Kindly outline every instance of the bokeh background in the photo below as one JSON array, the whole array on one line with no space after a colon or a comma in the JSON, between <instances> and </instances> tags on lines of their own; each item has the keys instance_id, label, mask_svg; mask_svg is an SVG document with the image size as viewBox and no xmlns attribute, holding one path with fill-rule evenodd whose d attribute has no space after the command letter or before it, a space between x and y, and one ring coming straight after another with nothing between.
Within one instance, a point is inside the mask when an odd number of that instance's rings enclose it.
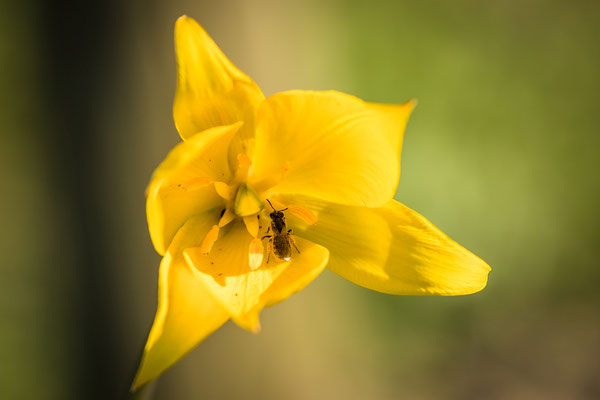
<instances>
[{"instance_id":1,"label":"bokeh background","mask_svg":"<svg viewBox=\"0 0 600 400\"><path fill-rule=\"evenodd\" d=\"M68 1L6 1L0 7L0 369L0 399L124 399L155 312L159 257L152 248L145 221L144 189L153 169L179 139L170 115L175 84L173 25L182 13L197 18L235 64L255 79L267 95L289 89L337 89L371 101L400 102L416 97L420 102L406 131L402 176L396 198L421 213L492 266L488 287L479 294L462 297L394 297L360 288L327 271L303 291L262 314L263 332L256 336L228 323L168 372L143 396L163 399L600 399L600 299L599 198L600 2L589 0L330 1Z\"/></svg>"}]
</instances>

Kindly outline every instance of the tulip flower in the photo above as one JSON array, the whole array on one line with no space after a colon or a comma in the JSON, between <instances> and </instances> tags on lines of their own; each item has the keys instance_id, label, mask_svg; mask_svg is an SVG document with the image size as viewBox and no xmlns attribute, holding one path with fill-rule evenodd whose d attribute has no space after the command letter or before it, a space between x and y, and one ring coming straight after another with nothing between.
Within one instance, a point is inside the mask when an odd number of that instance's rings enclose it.
<instances>
[{"instance_id":1,"label":"tulip flower","mask_svg":"<svg viewBox=\"0 0 600 400\"><path fill-rule=\"evenodd\" d=\"M305 287L326 268L358 285L384 293L399 295L464 295L484 289L490 268L485 262L443 234L424 217L393 199L400 176L400 159L404 130L415 101L397 105L375 104L335 91L287 91L265 98L258 86L230 62L198 23L185 16L176 21L175 36L178 76L173 116L182 140L155 171L147 190L147 217L151 239L157 252L163 255L159 275L158 309L133 386L134 389L154 379L229 319L248 331L258 332L260 310L283 300Z\"/></svg>"}]
</instances>

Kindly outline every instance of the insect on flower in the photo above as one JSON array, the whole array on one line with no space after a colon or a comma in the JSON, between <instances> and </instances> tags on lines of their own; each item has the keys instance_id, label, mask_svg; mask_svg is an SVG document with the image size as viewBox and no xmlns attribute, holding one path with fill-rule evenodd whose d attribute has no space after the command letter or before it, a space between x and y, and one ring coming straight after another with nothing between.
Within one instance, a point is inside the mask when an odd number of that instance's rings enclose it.
<instances>
[{"instance_id":1,"label":"insect on flower","mask_svg":"<svg viewBox=\"0 0 600 400\"><path fill-rule=\"evenodd\" d=\"M288 209L276 210L268 199L266 200L273 209L273 211L269 215L271 219L271 224L266 233L268 233L260 239L269 238L269 244L267 248L267 264L269 261L270 254L273 253L279 260L290 261L292 252L291 249L292 244L299 254L300 252L292 235L292 229L288 229L285 220L285 216L283 212ZM271 228L273 233L274 234L268 235Z\"/></svg>"},{"instance_id":2,"label":"insect on flower","mask_svg":"<svg viewBox=\"0 0 600 400\"><path fill-rule=\"evenodd\" d=\"M336 91L288 91L265 97L256 83L234 66L196 21L186 16L179 18L174 29L178 76L173 112L175 126L183 139L157 168L148 187L146 208L150 237L157 252L163 256L159 271L158 308L132 388L138 388L161 374L229 319L248 331L260 331L260 312L301 290L327 268L358 285L384 293L399 295L464 295L484 289L490 268L485 262L449 238L421 215L393 199L400 176L400 161L404 128L415 105L414 100L399 105L370 103ZM269 227L260 227L261 220L269 220ZM265 259L263 239L268 239Z\"/></svg>"}]
</instances>

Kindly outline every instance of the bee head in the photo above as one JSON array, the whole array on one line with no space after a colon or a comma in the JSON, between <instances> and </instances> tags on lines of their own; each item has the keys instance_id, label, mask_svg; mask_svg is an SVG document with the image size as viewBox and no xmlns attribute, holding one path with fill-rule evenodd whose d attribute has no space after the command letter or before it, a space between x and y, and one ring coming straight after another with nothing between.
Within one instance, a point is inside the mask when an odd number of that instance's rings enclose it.
<instances>
[{"instance_id":1,"label":"bee head","mask_svg":"<svg viewBox=\"0 0 600 400\"><path fill-rule=\"evenodd\" d=\"M284 217L284 213L281 211L275 211L270 213L270 218L273 219L283 219Z\"/></svg>"}]
</instances>

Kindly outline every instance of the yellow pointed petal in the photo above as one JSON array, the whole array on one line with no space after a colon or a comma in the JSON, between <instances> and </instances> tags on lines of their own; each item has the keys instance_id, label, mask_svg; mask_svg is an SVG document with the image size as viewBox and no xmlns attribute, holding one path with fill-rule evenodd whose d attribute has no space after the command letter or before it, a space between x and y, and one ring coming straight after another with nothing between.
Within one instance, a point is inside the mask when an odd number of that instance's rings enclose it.
<instances>
[{"instance_id":1,"label":"yellow pointed petal","mask_svg":"<svg viewBox=\"0 0 600 400\"><path fill-rule=\"evenodd\" d=\"M227 150L233 136L242 124L238 123L233 125L213 128L206 131L187 141L178 144L156 170L147 191L147 220L152 241L158 253L164 254L176 232L184 223L191 216L222 205L223 201L216 192L213 184L205 184L210 181L227 180L232 176L228 165Z\"/></svg>"},{"instance_id":2,"label":"yellow pointed petal","mask_svg":"<svg viewBox=\"0 0 600 400\"><path fill-rule=\"evenodd\" d=\"M292 202L306 205L318 215L318 224L309 227L291 214L288 218L288 223L293 226L296 234L328 248L330 252L329 269L356 284L384 293L410 295L457 295L474 293L484 288L490 268L485 262L449 238L418 213L393 200L381 208L372 208L343 206L306 198L294 198Z\"/></svg>"},{"instance_id":3,"label":"yellow pointed petal","mask_svg":"<svg viewBox=\"0 0 600 400\"><path fill-rule=\"evenodd\" d=\"M203 237L215 219L195 217L187 222L177 234L161 263L159 278L159 299L157 313L145 347L143 357L131 389L136 389L155 378L186 354L208 335L218 328L228 319L228 315L207 289L195 270L186 263L182 255L183 248L190 246L199 246L198 239Z\"/></svg>"},{"instance_id":4,"label":"yellow pointed petal","mask_svg":"<svg viewBox=\"0 0 600 400\"><path fill-rule=\"evenodd\" d=\"M232 144L232 156L247 152L246 143L253 134L253 123L256 109L264 97L257 85L246 75L234 66L200 25L194 19L182 15L178 20L175 27L175 46L178 70L177 86L173 112L175 123L181 137L185 140L204 130L216 126L227 125L240 121L246 122Z\"/></svg>"},{"instance_id":5,"label":"yellow pointed petal","mask_svg":"<svg viewBox=\"0 0 600 400\"><path fill-rule=\"evenodd\" d=\"M300 254L294 254L289 265L260 297L255 307L254 307L246 313L232 319L239 325L254 332L260 331L259 313L262 309L273 305L286 299L293 294L298 292L315 279L320 274L327 264L329 259L329 251L323 247L297 237L295 239L301 252Z\"/></svg>"},{"instance_id":6,"label":"yellow pointed petal","mask_svg":"<svg viewBox=\"0 0 600 400\"><path fill-rule=\"evenodd\" d=\"M366 103L352 96L336 92L291 91L274 95L264 101L259 109L253 163L252 180L260 191L274 185L271 192L302 194L341 204L376 206L383 205L394 196L400 173L400 154L404 128L414 104L410 102L402 105L383 105Z\"/></svg>"},{"instance_id":7,"label":"yellow pointed petal","mask_svg":"<svg viewBox=\"0 0 600 400\"><path fill-rule=\"evenodd\" d=\"M204 255L199 248L186 249L185 255L189 263L197 269L205 284L238 325L252 331L257 330L258 314L262 308L284 299L301 289L319 274L327 263L328 253L327 249L299 238L297 244L301 253L294 252L290 261L282 262L272 256L268 264L264 258L261 267L253 270L249 264L249 249L253 238L240 221L225 229L209 255Z\"/></svg>"},{"instance_id":8,"label":"yellow pointed petal","mask_svg":"<svg viewBox=\"0 0 600 400\"><path fill-rule=\"evenodd\" d=\"M298 292L315 279L322 271L326 267L329 260L329 251L324 247L303 239L299 237L295 237L296 244L302 253L296 253L295 250L289 265L277 278L267 291L263 293L257 306L252 312L259 312L262 308L274 305L286 299L293 294Z\"/></svg>"}]
</instances>

